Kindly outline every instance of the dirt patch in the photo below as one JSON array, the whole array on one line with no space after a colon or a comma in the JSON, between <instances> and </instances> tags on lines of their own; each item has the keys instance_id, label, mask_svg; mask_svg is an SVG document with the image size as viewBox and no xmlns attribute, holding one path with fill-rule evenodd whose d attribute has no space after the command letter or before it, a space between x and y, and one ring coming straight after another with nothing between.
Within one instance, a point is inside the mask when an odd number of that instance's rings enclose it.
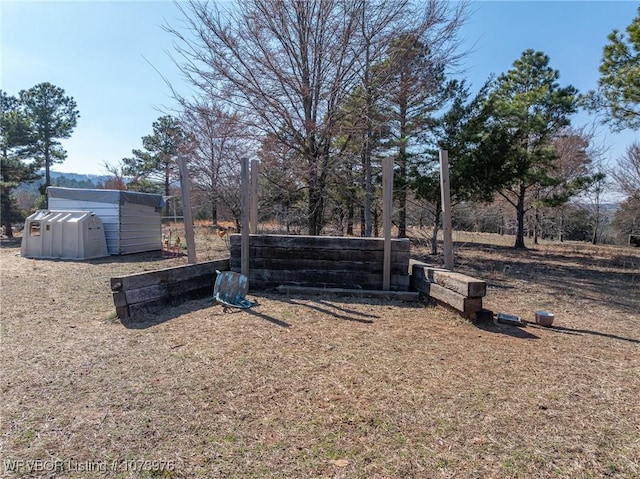
<instances>
[{"instance_id":1,"label":"dirt patch","mask_svg":"<svg viewBox=\"0 0 640 479\"><path fill-rule=\"evenodd\" d=\"M529 324L525 329L490 323L475 325L444 309L413 304L326 297L249 296L260 304L248 311L227 313L207 300L193 301L151 317L149 323L130 325L114 318L108 280L112 276L186 263L184 258L163 259L155 253L80 262L20 259L18 244L3 244L0 253L2 272L2 475L8 477L347 477L351 478L498 477L637 477L640 473L640 308L639 254L635 250L544 244L524 253L499 245L501 237L475 235L457 241L458 270L488 281L487 307L533 320L533 311L544 308L557 314L553 329ZM414 257L430 259L416 247Z\"/></svg>"}]
</instances>

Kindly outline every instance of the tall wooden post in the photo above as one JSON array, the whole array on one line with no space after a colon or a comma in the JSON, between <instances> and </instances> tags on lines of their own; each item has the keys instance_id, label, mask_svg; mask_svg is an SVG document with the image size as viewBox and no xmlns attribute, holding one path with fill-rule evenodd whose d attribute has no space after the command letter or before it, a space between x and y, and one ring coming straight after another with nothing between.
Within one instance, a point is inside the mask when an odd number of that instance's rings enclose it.
<instances>
[{"instance_id":1,"label":"tall wooden post","mask_svg":"<svg viewBox=\"0 0 640 479\"><path fill-rule=\"evenodd\" d=\"M181 189L185 235L187 246L188 264L197 264L193 223L192 211L190 199L191 185L189 174L184 157L178 154L177 161L179 169Z\"/></svg>"},{"instance_id":2,"label":"tall wooden post","mask_svg":"<svg viewBox=\"0 0 640 479\"><path fill-rule=\"evenodd\" d=\"M382 289L386 291L390 290L391 266L391 220L393 200L392 201L393 183L393 157L388 157L383 159L383 225L384 245L383 268L383 282Z\"/></svg>"},{"instance_id":3,"label":"tall wooden post","mask_svg":"<svg viewBox=\"0 0 640 479\"><path fill-rule=\"evenodd\" d=\"M444 266L446 269L453 270L454 264L452 233L451 206L450 201L449 167L448 156L448 150L440 150L440 174L443 227L443 242Z\"/></svg>"},{"instance_id":4,"label":"tall wooden post","mask_svg":"<svg viewBox=\"0 0 640 479\"><path fill-rule=\"evenodd\" d=\"M249 275L249 233L250 235L249 227L249 162L248 158L243 158L241 161L241 242L241 274L245 275L248 279Z\"/></svg>"},{"instance_id":5,"label":"tall wooden post","mask_svg":"<svg viewBox=\"0 0 640 479\"><path fill-rule=\"evenodd\" d=\"M250 176L251 182L250 205L250 234L257 234L258 216L258 182L259 164L259 160L255 159L251 161L251 167Z\"/></svg>"}]
</instances>

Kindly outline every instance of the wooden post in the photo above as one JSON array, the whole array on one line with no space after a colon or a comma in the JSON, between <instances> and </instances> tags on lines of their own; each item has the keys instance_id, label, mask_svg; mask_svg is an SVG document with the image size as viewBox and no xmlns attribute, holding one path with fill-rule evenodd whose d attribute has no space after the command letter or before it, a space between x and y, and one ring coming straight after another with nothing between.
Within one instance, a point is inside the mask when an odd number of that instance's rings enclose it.
<instances>
[{"instance_id":1,"label":"wooden post","mask_svg":"<svg viewBox=\"0 0 640 479\"><path fill-rule=\"evenodd\" d=\"M383 268L383 282L382 289L387 292L390 288L391 266L391 223L393 180L393 157L388 157L383 159L383 225L384 245Z\"/></svg>"},{"instance_id":2,"label":"wooden post","mask_svg":"<svg viewBox=\"0 0 640 479\"><path fill-rule=\"evenodd\" d=\"M251 178L250 210L250 234L257 234L258 216L258 182L259 164L259 160L255 159L251 161L251 170L250 174Z\"/></svg>"},{"instance_id":3,"label":"wooden post","mask_svg":"<svg viewBox=\"0 0 640 479\"><path fill-rule=\"evenodd\" d=\"M452 234L452 223L451 216L450 193L448 150L440 150L440 170L441 196L443 219L443 243L444 265L445 269L453 270L454 265Z\"/></svg>"},{"instance_id":4,"label":"wooden post","mask_svg":"<svg viewBox=\"0 0 640 479\"><path fill-rule=\"evenodd\" d=\"M248 158L243 158L241 161L241 274L245 275L248 279L249 275L249 237L250 233L249 228L249 162Z\"/></svg>"},{"instance_id":5,"label":"wooden post","mask_svg":"<svg viewBox=\"0 0 640 479\"><path fill-rule=\"evenodd\" d=\"M197 264L193 223L192 211L190 199L191 185L190 179L186 163L182 155L178 155L177 160L179 170L181 187L185 236L187 244L188 264Z\"/></svg>"}]
</instances>

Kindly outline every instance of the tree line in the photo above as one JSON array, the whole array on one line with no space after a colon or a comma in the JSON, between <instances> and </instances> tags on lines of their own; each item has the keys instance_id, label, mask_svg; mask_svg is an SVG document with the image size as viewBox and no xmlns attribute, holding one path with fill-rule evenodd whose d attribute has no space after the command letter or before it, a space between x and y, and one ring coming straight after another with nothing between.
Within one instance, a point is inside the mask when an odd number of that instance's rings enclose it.
<instances>
[{"instance_id":1,"label":"tree line","mask_svg":"<svg viewBox=\"0 0 640 479\"><path fill-rule=\"evenodd\" d=\"M260 208L263 221L277 221L289 231L316 235L331 229L347 235L376 236L380 217L381 162L386 156L394 159L394 222L400 237L406 236L410 226L428 227L434 253L440 221L438 150L449 150L452 200L457 209L461 225L469 222L469 210L500 211L497 230L515 233L515 247L523 249L525 237L573 238L577 204L587 205L591 230L588 239L598 243L606 216L602 197L616 185L625 198L615 224L627 233L637 233L640 201L640 143L633 143L614 169L605 165L592 128L571 125L571 117L582 107L596 112L614 130L640 127L640 10L625 32L612 31L603 50L597 90L584 93L560 82L560 74L543 51L525 50L508 71L488 79L474 94L470 85L454 75L464 56L457 37L468 15L466 3L431 0L425 2L346 0L250 0L234 4L191 2L177 5L184 17L180 27L164 26L176 39L176 63L191 87L191 97L173 91L181 111L160 117L131 157L105 166L112 176L107 185L175 195L176 159L181 154L188 163L195 188L194 201L202 216L216 222L222 212L239 222L239 164L243 158L260 158Z\"/></svg>"},{"instance_id":2,"label":"tree line","mask_svg":"<svg viewBox=\"0 0 640 479\"><path fill-rule=\"evenodd\" d=\"M614 171L607 171L593 131L585 126L571 126L571 118L581 107L597 111L614 129L639 128L640 87L637 82L640 14L623 33L613 31L603 52L598 90L581 94L573 86L559 84L560 75L544 52L525 50L508 71L490 79L473 95L470 86L452 75L461 58L457 36L466 18L466 5L438 0L416 3L401 0L389 2L353 1L250 1L232 6L194 2L180 7L187 28L165 27L177 39L178 65L196 93L188 98L174 92L184 111L175 121L180 127L181 147L173 150L188 159L201 204L208 203L213 222L221 205L238 218L238 172L240 159L249 156L261 159L261 210L266 218L284 223L287 229L319 235L327 226L346 234L376 235L380 212L380 165L383 157L394 157L395 224L400 237L406 236L408 221L416 222L415 211L429 211L431 216L417 221L431 223L434 251L439 223L438 149L449 149L452 199L455 204L498 202L515 217L515 247L523 249L525 236L566 238L571 198L594 204L592 241L597 242L602 199L613 178L627 197L620 210L633 212L640 184L627 174L639 163L634 143ZM142 172L134 167L147 161L135 150L135 158L123 161L128 174ZM638 228L635 216L627 220L626 229ZM165 188L169 163L164 162Z\"/></svg>"},{"instance_id":3,"label":"tree line","mask_svg":"<svg viewBox=\"0 0 640 479\"><path fill-rule=\"evenodd\" d=\"M36 181L42 177L37 171L44 167L45 184L42 186L41 193L51 184L51 165L65 161L67 155L59 140L69 138L77 124L79 114L75 100L71 97L66 95L64 90L49 83L45 82L19 92L17 96L12 96L0 89L0 178L1 220L7 236L12 237L12 223L14 219L15 189L22 183Z\"/></svg>"}]
</instances>

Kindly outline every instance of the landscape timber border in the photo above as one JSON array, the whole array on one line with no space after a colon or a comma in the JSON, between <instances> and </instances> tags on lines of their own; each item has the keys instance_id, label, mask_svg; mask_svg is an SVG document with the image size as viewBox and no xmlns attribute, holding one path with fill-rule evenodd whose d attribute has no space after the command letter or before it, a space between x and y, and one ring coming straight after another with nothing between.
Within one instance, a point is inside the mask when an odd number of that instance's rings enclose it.
<instances>
[{"instance_id":1,"label":"landscape timber border","mask_svg":"<svg viewBox=\"0 0 640 479\"><path fill-rule=\"evenodd\" d=\"M383 243L381 238L322 237L290 235L250 235L250 275L249 286L251 292L269 290L286 294L349 296L408 301L431 300L455 310L467 319L472 319L482 307L483 299L486 295L486 282L409 258L409 240L392 240L391 291L381 290ZM187 265L111 278L111 289L118 318L135 321L137 316L189 300L211 297L218 271L240 270L240 235L231 235L231 257L192 265Z\"/></svg>"}]
</instances>

